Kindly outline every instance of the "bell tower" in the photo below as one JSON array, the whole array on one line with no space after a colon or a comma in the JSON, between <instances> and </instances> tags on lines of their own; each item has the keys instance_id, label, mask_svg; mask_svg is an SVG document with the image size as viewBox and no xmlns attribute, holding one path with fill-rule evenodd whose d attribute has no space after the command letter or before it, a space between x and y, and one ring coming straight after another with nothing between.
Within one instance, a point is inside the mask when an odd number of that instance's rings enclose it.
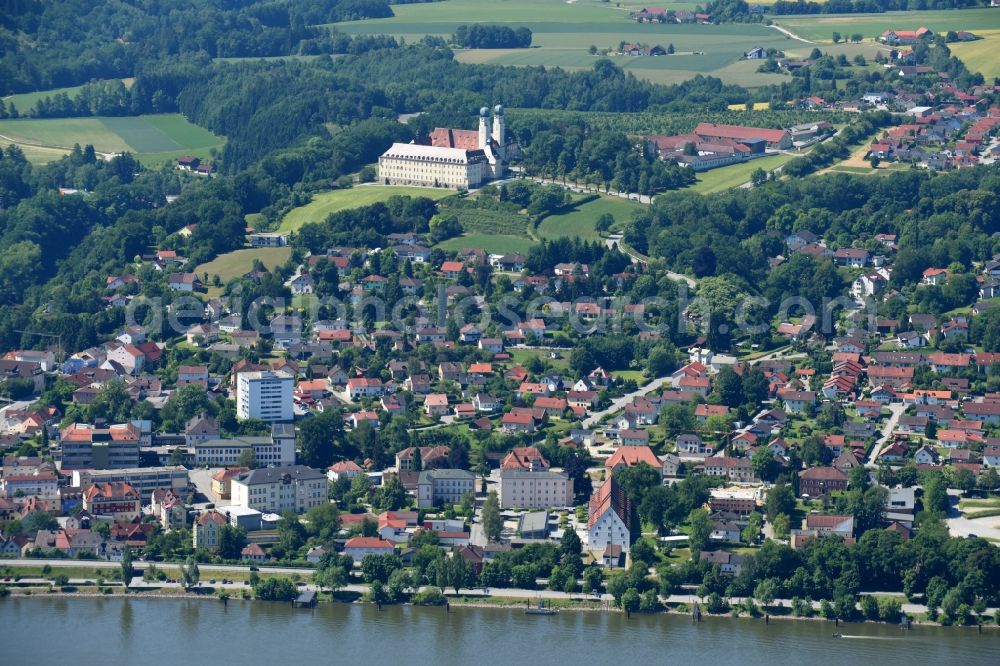
<instances>
[{"instance_id":1,"label":"bell tower","mask_svg":"<svg viewBox=\"0 0 1000 666\"><path fill-rule=\"evenodd\" d=\"M498 153L497 157L500 159L506 159L505 133L504 116L504 110L502 105L499 104L494 107L493 126L492 137L498 147Z\"/></svg>"},{"instance_id":2,"label":"bell tower","mask_svg":"<svg viewBox=\"0 0 1000 666\"><path fill-rule=\"evenodd\" d=\"M488 123L489 109L486 107L481 107L479 114L479 122L478 145L478 149L485 149L489 140L488 129Z\"/></svg>"}]
</instances>

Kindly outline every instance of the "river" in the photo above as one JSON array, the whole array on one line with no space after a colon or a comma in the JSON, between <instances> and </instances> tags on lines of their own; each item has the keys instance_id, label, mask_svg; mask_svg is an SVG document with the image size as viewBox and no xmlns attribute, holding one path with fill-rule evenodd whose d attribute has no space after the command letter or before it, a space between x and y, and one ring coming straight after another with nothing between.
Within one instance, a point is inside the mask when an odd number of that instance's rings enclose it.
<instances>
[{"instance_id":1,"label":"river","mask_svg":"<svg viewBox=\"0 0 1000 666\"><path fill-rule=\"evenodd\" d=\"M562 612L554 616L527 616L519 609L453 607L450 614L442 608L386 607L380 612L368 605L322 604L314 609L294 609L288 604L259 602L171 599L73 598L7 598L0 601L0 664L135 664L172 666L187 664L373 664L433 663L437 666L483 664L599 664L614 666L652 664L739 664L745 666L852 664L967 664L979 666L995 663L1000 652L1000 634L995 630L923 627L906 632L892 625L841 624L842 638L833 638L834 625L829 622L772 620L768 627L762 620L706 619L698 624L678 615L626 616L620 613Z\"/></svg>"}]
</instances>

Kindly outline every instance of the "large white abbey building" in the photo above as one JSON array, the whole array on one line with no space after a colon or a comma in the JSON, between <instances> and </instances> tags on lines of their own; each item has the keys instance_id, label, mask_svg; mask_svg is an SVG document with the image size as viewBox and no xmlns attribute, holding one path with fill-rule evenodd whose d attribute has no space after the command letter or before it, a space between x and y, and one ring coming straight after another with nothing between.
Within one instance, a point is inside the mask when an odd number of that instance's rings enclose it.
<instances>
[{"instance_id":1,"label":"large white abbey building","mask_svg":"<svg viewBox=\"0 0 1000 666\"><path fill-rule=\"evenodd\" d=\"M485 106L480 110L478 131L472 130L437 128L430 134L430 145L395 143L379 158L379 181L385 184L444 187L455 189L471 189L504 176L507 153L503 107L498 105L493 109L492 132L489 121L490 110Z\"/></svg>"}]
</instances>

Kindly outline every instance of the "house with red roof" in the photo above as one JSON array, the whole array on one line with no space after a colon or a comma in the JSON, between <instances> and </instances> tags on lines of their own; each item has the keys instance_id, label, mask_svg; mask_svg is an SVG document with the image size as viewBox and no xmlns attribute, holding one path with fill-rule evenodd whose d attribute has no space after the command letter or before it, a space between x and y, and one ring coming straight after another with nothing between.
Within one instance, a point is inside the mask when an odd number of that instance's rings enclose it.
<instances>
[{"instance_id":1,"label":"house with red roof","mask_svg":"<svg viewBox=\"0 0 1000 666\"><path fill-rule=\"evenodd\" d=\"M537 447L531 446L526 447L516 447L502 459L500 466L502 470L519 469L537 471L549 469L550 464Z\"/></svg>"},{"instance_id":2,"label":"house with red roof","mask_svg":"<svg viewBox=\"0 0 1000 666\"><path fill-rule=\"evenodd\" d=\"M365 555L372 554L376 555L391 554L394 552L395 548L394 544L379 537L355 537L350 539L345 543L344 554L348 555L356 562L361 561Z\"/></svg>"},{"instance_id":3,"label":"house with red roof","mask_svg":"<svg viewBox=\"0 0 1000 666\"><path fill-rule=\"evenodd\" d=\"M612 475L597 490L590 499L588 506L588 547L591 551L603 553L609 546L616 546L624 552L630 551L632 531L632 504L624 490Z\"/></svg>"},{"instance_id":4,"label":"house with red roof","mask_svg":"<svg viewBox=\"0 0 1000 666\"><path fill-rule=\"evenodd\" d=\"M610 473L623 466L628 468L633 467L641 463L647 464L657 469L662 469L662 462L656 455L649 446L641 445L634 446L620 446L605 462L605 468Z\"/></svg>"}]
</instances>

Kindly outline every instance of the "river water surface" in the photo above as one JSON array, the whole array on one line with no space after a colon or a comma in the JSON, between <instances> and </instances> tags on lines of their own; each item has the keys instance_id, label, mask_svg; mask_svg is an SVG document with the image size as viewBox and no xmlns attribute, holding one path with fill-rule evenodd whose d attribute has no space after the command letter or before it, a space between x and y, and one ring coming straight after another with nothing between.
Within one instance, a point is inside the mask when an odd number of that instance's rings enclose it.
<instances>
[{"instance_id":1,"label":"river water surface","mask_svg":"<svg viewBox=\"0 0 1000 666\"><path fill-rule=\"evenodd\" d=\"M1000 664L1000 631L925 627L906 632L895 626L843 623L838 631L830 622L774 620L767 626L762 620L706 619L699 624L679 615L625 616L619 613L562 612L554 616L531 616L518 609L452 607L450 614L442 608L386 607L380 612L368 605L323 604L311 610L294 609L286 603L171 599L72 598L0 599L0 664L141 664L145 666L177 666L181 664L266 665L305 664L383 664L432 663L436 665L511 664L637 666L643 664L736 664L747 666L850 664L854 666L904 664L908 666L958 664L985 666Z\"/></svg>"}]
</instances>

